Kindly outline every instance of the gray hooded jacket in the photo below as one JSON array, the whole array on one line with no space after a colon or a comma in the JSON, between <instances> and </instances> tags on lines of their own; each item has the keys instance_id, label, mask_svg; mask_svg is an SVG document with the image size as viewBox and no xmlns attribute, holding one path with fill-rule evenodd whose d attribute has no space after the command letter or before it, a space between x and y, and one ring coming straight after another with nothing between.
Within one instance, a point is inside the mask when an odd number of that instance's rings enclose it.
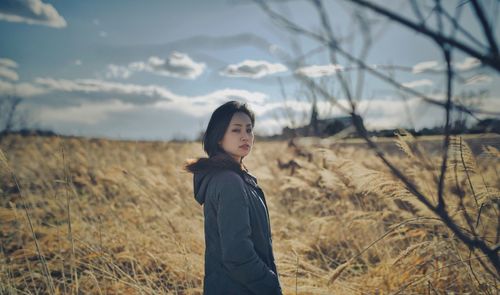
<instances>
[{"instance_id":1,"label":"gray hooded jacket","mask_svg":"<svg viewBox=\"0 0 500 295\"><path fill-rule=\"evenodd\" d=\"M234 161L228 162L223 158L212 157L194 164L188 170L194 173L194 190L195 198L204 208L205 240L205 266L204 295L221 294L250 294L267 295L282 294L272 249L271 231L267 206L264 194L258 185L255 177L240 169Z\"/></svg>"}]
</instances>

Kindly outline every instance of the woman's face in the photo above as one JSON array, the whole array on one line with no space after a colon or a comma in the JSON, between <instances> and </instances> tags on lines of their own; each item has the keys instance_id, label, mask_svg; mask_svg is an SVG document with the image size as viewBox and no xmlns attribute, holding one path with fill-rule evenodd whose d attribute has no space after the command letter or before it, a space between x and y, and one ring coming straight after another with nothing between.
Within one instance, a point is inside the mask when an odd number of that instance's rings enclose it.
<instances>
[{"instance_id":1,"label":"woman's face","mask_svg":"<svg viewBox=\"0 0 500 295\"><path fill-rule=\"evenodd\" d=\"M239 163L242 157L246 156L250 153L253 143L254 137L252 125L250 117L246 114L242 112L236 112L233 116L222 140L220 143L222 148L225 152L231 156Z\"/></svg>"}]
</instances>

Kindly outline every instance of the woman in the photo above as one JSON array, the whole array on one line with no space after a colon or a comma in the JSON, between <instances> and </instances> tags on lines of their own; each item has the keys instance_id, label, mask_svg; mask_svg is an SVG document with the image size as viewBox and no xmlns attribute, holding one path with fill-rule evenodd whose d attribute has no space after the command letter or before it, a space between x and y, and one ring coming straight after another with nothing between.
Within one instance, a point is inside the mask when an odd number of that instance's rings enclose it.
<instances>
[{"instance_id":1,"label":"woman","mask_svg":"<svg viewBox=\"0 0 500 295\"><path fill-rule=\"evenodd\" d=\"M255 119L254 113L244 104L234 101L230 101L217 108L212 115L203 139L203 147L208 157L188 162L185 169L194 174L194 194L197 201L204 206L205 238L205 266L204 295L219 294L282 294L272 249L271 231L267 206L264 194L257 184L256 178L250 174L241 161L250 153L254 139L253 130Z\"/></svg>"}]
</instances>

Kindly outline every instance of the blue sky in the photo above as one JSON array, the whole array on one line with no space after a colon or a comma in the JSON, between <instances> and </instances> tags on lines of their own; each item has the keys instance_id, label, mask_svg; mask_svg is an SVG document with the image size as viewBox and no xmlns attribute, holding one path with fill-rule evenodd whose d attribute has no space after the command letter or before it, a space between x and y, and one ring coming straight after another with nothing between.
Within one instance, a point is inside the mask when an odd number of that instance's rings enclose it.
<instances>
[{"instance_id":1,"label":"blue sky","mask_svg":"<svg viewBox=\"0 0 500 295\"><path fill-rule=\"evenodd\" d=\"M194 138L206 125L212 111L223 102L234 99L248 102L257 114L256 131L262 134L277 133L283 126L302 123L309 116L311 96L294 76L294 70L276 52L294 53L291 40L295 40L303 53L320 45L309 39L291 34L278 26L253 2L238 0L222 0L74 1L9 0L0 5L0 97L16 95L23 98L18 110L26 119L27 124L65 134L128 139L151 139ZM365 61L371 65L401 65L409 70L393 72L394 78L407 86L438 99L443 99L444 77L431 72L443 69L440 53L433 43L412 32L378 18L378 22L370 24L375 38ZM397 90L370 76L366 76L358 104L369 128L413 127L417 129L442 124L442 110L433 107L410 95L403 101ZM486 91L476 105L484 109L500 111L498 73L455 51L454 64L462 79L455 83L456 95ZM355 71L346 70L352 65L342 58L333 66L325 50L307 57L300 70L302 74L317 80L322 79L340 100L344 100L335 81L336 72L343 71L354 84L358 81ZM344 44L354 53L359 52L362 35L353 18L353 6L343 1L325 1L335 35L352 37L352 45ZM273 4L273 9L286 14L306 28L317 31L320 27L317 14L307 1L286 1L285 5ZM460 20L483 43L480 28L465 8ZM407 1L378 1L413 17ZM320 117L344 115L320 98ZM495 8L495 1L483 1L486 9ZM456 6L455 1L445 1L451 12ZM284 83L285 99L280 89L279 78ZM365 13L363 19L375 19L373 14ZM495 35L498 40L498 27L495 22Z\"/></svg>"}]
</instances>

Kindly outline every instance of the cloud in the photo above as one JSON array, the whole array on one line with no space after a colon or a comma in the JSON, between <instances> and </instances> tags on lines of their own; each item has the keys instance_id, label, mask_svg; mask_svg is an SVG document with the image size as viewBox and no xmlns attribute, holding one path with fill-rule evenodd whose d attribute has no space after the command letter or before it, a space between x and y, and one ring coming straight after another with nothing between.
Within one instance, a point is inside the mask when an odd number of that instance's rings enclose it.
<instances>
[{"instance_id":1,"label":"cloud","mask_svg":"<svg viewBox=\"0 0 500 295\"><path fill-rule=\"evenodd\" d=\"M294 98L288 97L286 103L281 101L269 101L269 100L262 104L252 104L250 105L256 116L256 125L255 127L256 133L268 135L280 133L285 126L292 127L302 126L308 124L310 119L311 103L306 101L300 101ZM329 102L323 101L318 101L317 107L320 118L329 118L335 116L345 116L338 108L334 108ZM341 102L346 105L347 105L347 102Z\"/></svg>"},{"instance_id":2,"label":"cloud","mask_svg":"<svg viewBox=\"0 0 500 295\"><path fill-rule=\"evenodd\" d=\"M344 70L344 67L340 65L336 64L330 64L326 65L315 65L304 67L302 67L296 70L296 73L305 76L313 78L333 75L340 71Z\"/></svg>"},{"instance_id":3,"label":"cloud","mask_svg":"<svg viewBox=\"0 0 500 295\"><path fill-rule=\"evenodd\" d=\"M268 95L261 92L251 92L246 90L226 88L224 89L218 90L206 95L200 96L193 96L190 100L196 103L202 103L206 101L215 101L216 103L223 102L231 100L238 100L253 104L263 105L268 99Z\"/></svg>"},{"instance_id":4,"label":"cloud","mask_svg":"<svg viewBox=\"0 0 500 295\"><path fill-rule=\"evenodd\" d=\"M35 113L41 113L37 120L46 125L50 123L60 123L65 122L88 125L97 123L104 120L118 112L142 110L145 106L155 111L187 117L201 119L205 118L219 105L230 100L236 100L248 103L252 106L258 106L265 105L269 98L267 94L259 92L253 92L241 89L233 89L229 88L217 90L204 95L192 96L186 96L173 93L166 88L155 85L141 85L111 82L102 80L86 79L78 79L74 80L46 78L37 78L34 83L39 89L43 90L46 95L35 101L38 106ZM0 82L0 92L2 92L2 86ZM47 106L49 103L52 107Z\"/></svg>"},{"instance_id":5,"label":"cloud","mask_svg":"<svg viewBox=\"0 0 500 295\"><path fill-rule=\"evenodd\" d=\"M16 62L10 59L4 58L0 58L0 66L4 67L13 68L17 68L18 66Z\"/></svg>"},{"instance_id":6,"label":"cloud","mask_svg":"<svg viewBox=\"0 0 500 295\"><path fill-rule=\"evenodd\" d=\"M1 67L0 65L0 78L4 78L12 81L16 81L19 80L19 77L17 73L13 70L9 68Z\"/></svg>"},{"instance_id":7,"label":"cloud","mask_svg":"<svg viewBox=\"0 0 500 295\"><path fill-rule=\"evenodd\" d=\"M160 101L154 104L155 107L161 109L175 110L181 112L189 114L196 117L202 117L208 115L218 106L228 101L233 100L249 103L252 108L255 106L265 105L269 99L268 95L260 92L251 92L246 90L226 88L228 89L223 89L212 92L205 95L195 96L185 96L177 95L170 101Z\"/></svg>"},{"instance_id":8,"label":"cloud","mask_svg":"<svg viewBox=\"0 0 500 295\"><path fill-rule=\"evenodd\" d=\"M91 94L96 94L98 99L99 98L120 97L121 101L126 101L138 104L151 103L160 100L170 100L177 95L175 95L167 89L163 87L155 85L143 85L119 83L93 79L79 79L73 80L45 78L36 78L35 82L49 91L54 91L81 94L88 96Z\"/></svg>"},{"instance_id":9,"label":"cloud","mask_svg":"<svg viewBox=\"0 0 500 295\"><path fill-rule=\"evenodd\" d=\"M406 101L391 97L382 97L380 98L360 101L357 106L358 110L363 116L364 122L367 128L372 129L388 129L401 127L406 128L415 127L417 130L426 127L430 127L444 123L443 109L424 102L419 98L415 97L409 98ZM259 132L263 134L272 134L279 133L284 126L290 126L290 119L293 119L297 125L302 126L308 124L310 119L311 105L308 101L299 101L289 98L286 105L282 102L269 102L263 105L252 106L257 116L258 128ZM329 118L349 115L342 112L338 107L333 107L329 102L323 101L318 102L319 118ZM348 108L348 104L346 100L341 100L338 102ZM414 127L409 123L413 121ZM438 96L443 99L443 95Z\"/></svg>"},{"instance_id":10,"label":"cloud","mask_svg":"<svg viewBox=\"0 0 500 295\"><path fill-rule=\"evenodd\" d=\"M11 22L22 22L30 24L37 24L57 28L62 28L68 26L65 20L51 4L44 3L40 0L23 0L19 1L11 0L5 0L0 2L0 20L3 20Z\"/></svg>"},{"instance_id":11,"label":"cloud","mask_svg":"<svg viewBox=\"0 0 500 295\"><path fill-rule=\"evenodd\" d=\"M441 71L445 70L445 65L440 64L438 61L435 60L431 61L426 61L418 63L412 67L412 73L416 74L429 71ZM478 59L471 57L466 57L463 61L459 62L453 62L452 64L457 71L467 71L476 68L482 64Z\"/></svg>"},{"instance_id":12,"label":"cloud","mask_svg":"<svg viewBox=\"0 0 500 295\"><path fill-rule=\"evenodd\" d=\"M427 79L420 79L422 80L418 80L409 82L402 83L402 85L408 88L413 88L425 86L431 86L434 84L431 80Z\"/></svg>"},{"instance_id":13,"label":"cloud","mask_svg":"<svg viewBox=\"0 0 500 295\"><path fill-rule=\"evenodd\" d=\"M78 59L74 61L74 65L79 66L83 65L82 64L82 61L79 59Z\"/></svg>"},{"instance_id":14,"label":"cloud","mask_svg":"<svg viewBox=\"0 0 500 295\"><path fill-rule=\"evenodd\" d=\"M108 64L108 70L106 74L106 77L109 78L120 78L125 79L129 78L132 74L132 71L127 68L127 67L110 64L109 66Z\"/></svg>"},{"instance_id":15,"label":"cloud","mask_svg":"<svg viewBox=\"0 0 500 295\"><path fill-rule=\"evenodd\" d=\"M17 73L14 69L17 68L17 64L14 60L4 58L0 58L0 78L3 78L8 80L15 81L19 80L19 77Z\"/></svg>"},{"instance_id":16,"label":"cloud","mask_svg":"<svg viewBox=\"0 0 500 295\"><path fill-rule=\"evenodd\" d=\"M131 62L128 66L110 65L108 67L107 77L114 78L128 78L135 72L148 72L159 75L187 79L194 79L201 75L205 68L205 63L196 63L186 54L174 51L170 54L168 58L164 60L156 56L152 56L146 61Z\"/></svg>"},{"instance_id":17,"label":"cloud","mask_svg":"<svg viewBox=\"0 0 500 295\"><path fill-rule=\"evenodd\" d=\"M286 66L278 63L273 64L266 61L252 60L246 60L237 64L229 65L223 70L219 73L223 76L232 77L244 77L248 78L257 79L261 78L265 76L281 72L287 71Z\"/></svg>"},{"instance_id":18,"label":"cloud","mask_svg":"<svg viewBox=\"0 0 500 295\"><path fill-rule=\"evenodd\" d=\"M417 64L413 66L412 71L415 74L424 72L428 70L437 70L439 67L439 65L438 61L434 61L428 61L417 63Z\"/></svg>"},{"instance_id":19,"label":"cloud","mask_svg":"<svg viewBox=\"0 0 500 295\"><path fill-rule=\"evenodd\" d=\"M41 121L45 124L72 123L78 123L88 125L94 125L99 123L113 113L124 112L133 110L137 106L117 100L112 100L105 102L86 102L76 106L74 106L59 108L44 107L38 108L35 116L37 121Z\"/></svg>"},{"instance_id":20,"label":"cloud","mask_svg":"<svg viewBox=\"0 0 500 295\"><path fill-rule=\"evenodd\" d=\"M28 98L47 93L46 90L30 83L13 83L5 81L0 80L0 96L15 96L23 98Z\"/></svg>"},{"instance_id":21,"label":"cloud","mask_svg":"<svg viewBox=\"0 0 500 295\"><path fill-rule=\"evenodd\" d=\"M463 62L458 62L454 64L455 68L459 70L463 71L475 68L481 65L481 62L476 58L470 57L466 57Z\"/></svg>"},{"instance_id":22,"label":"cloud","mask_svg":"<svg viewBox=\"0 0 500 295\"><path fill-rule=\"evenodd\" d=\"M265 136L267 136L276 134L280 134L283 128L286 124L285 124L279 120L277 120L274 118L268 118L262 119L258 117L255 123L255 129L254 127L255 134Z\"/></svg>"},{"instance_id":23,"label":"cloud","mask_svg":"<svg viewBox=\"0 0 500 295\"><path fill-rule=\"evenodd\" d=\"M464 85L473 85L487 83L491 82L494 79L488 75L482 74L478 74L480 75L476 75L469 78L465 81Z\"/></svg>"},{"instance_id":24,"label":"cloud","mask_svg":"<svg viewBox=\"0 0 500 295\"><path fill-rule=\"evenodd\" d=\"M103 31L100 31L99 34L100 37L105 38L108 36L107 32Z\"/></svg>"},{"instance_id":25,"label":"cloud","mask_svg":"<svg viewBox=\"0 0 500 295\"><path fill-rule=\"evenodd\" d=\"M48 97L60 96L64 98L63 104L55 104L59 107L38 107L39 116L38 120L45 125L49 122L60 125L65 122L69 122L86 126L94 126L98 123L108 119L117 118L118 113L130 112L123 116L131 116L138 112L147 117L145 107L160 114L164 112L168 116L175 114L184 117L187 123L189 118L198 123L207 120L213 110L226 101L233 100L247 102L257 115L257 125L259 132L268 134L281 131L282 127L288 125L291 117L299 125L306 124L309 119L311 106L309 102L289 98L286 105L279 101L271 101L267 94L240 89L227 88L196 96L186 96L173 93L166 88L155 85L139 85L88 79L65 80L65 79L39 78L35 80L36 86L45 91ZM408 116L404 115L408 109L414 121L417 129L442 123L442 109L424 103L418 98L411 98L405 102L401 100L392 98L380 98L369 101L365 99L359 103L358 108L363 115L368 128L393 128L401 126L408 126ZM346 116L337 108L332 108L328 102L320 101L318 107L320 118L336 116ZM84 98L84 100L72 100L76 98ZM341 101L345 106L347 101ZM73 105L68 106L71 100ZM287 111L292 116L287 116Z\"/></svg>"},{"instance_id":26,"label":"cloud","mask_svg":"<svg viewBox=\"0 0 500 295\"><path fill-rule=\"evenodd\" d=\"M253 92L242 89L235 89L229 88L217 90L204 95L192 96L188 96L176 94L164 87L156 85L141 85L126 83L119 83L102 80L92 79L78 79L72 80L64 79L42 78L36 78L34 84L26 83L14 84L0 80L0 94L8 94L17 92L30 93L28 96L33 96L46 94L45 98L50 98L53 105L73 105L83 102L107 101L118 100L124 103L136 105L149 105L156 108L163 109L173 109L196 116L206 114L222 103L231 100L243 101L255 106L265 105L269 98L267 94L260 92Z\"/></svg>"}]
</instances>

